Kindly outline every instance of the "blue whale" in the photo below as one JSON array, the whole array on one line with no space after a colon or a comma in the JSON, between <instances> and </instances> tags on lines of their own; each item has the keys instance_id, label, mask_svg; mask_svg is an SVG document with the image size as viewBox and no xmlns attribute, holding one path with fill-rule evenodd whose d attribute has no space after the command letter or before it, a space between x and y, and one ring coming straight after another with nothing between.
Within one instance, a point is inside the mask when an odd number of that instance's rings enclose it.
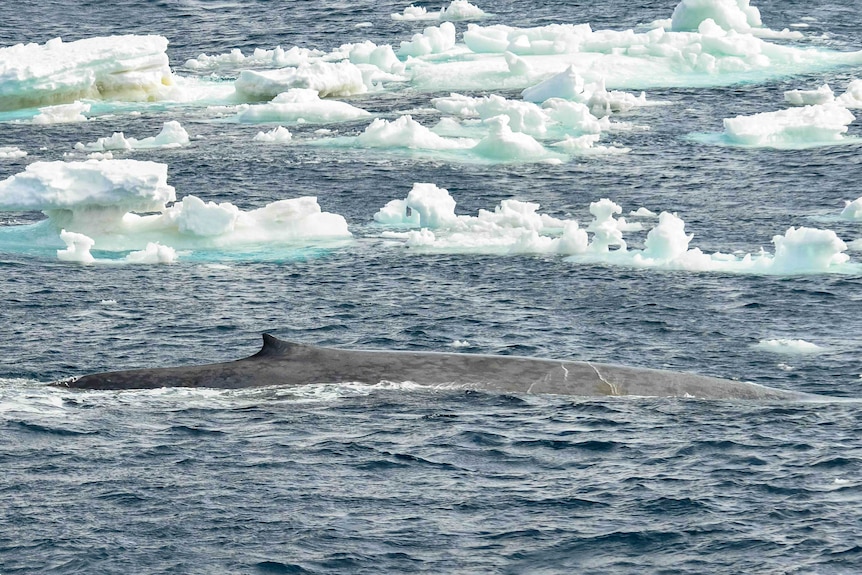
<instances>
[{"instance_id":1,"label":"blue whale","mask_svg":"<svg viewBox=\"0 0 862 575\"><path fill-rule=\"evenodd\" d=\"M458 353L356 350L338 349L283 341L264 333L262 350L252 356L234 361L193 366L139 369L91 374L57 383L62 386L79 389L121 390L172 387L193 387L232 389L268 386L295 386L319 383L360 383L372 385L382 382L410 382L420 385L530 394L555 394L581 396L689 397L711 399L801 400L819 398L813 395L781 390L750 383L671 371L627 367L601 363Z\"/></svg>"}]
</instances>

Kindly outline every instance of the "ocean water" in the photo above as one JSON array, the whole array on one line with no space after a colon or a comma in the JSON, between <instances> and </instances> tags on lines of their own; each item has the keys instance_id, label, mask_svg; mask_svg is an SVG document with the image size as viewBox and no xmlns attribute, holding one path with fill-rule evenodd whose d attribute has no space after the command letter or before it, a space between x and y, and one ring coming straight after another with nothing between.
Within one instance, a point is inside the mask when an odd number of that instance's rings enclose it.
<instances>
[{"instance_id":1,"label":"ocean water","mask_svg":"<svg viewBox=\"0 0 862 575\"><path fill-rule=\"evenodd\" d=\"M708 253L757 253L793 225L832 230L849 245L850 264L859 263L862 222L838 218L845 202L862 197L860 147L852 144L787 150L706 145L688 136L722 130L722 119L783 108L783 91L829 84L838 93L862 73L859 65L713 87L649 88L646 98L671 104L633 109L614 118L650 128L604 134L601 142L631 149L625 154L574 157L561 163L459 163L413 152L306 145L320 126L289 126L295 137L290 145L261 145L251 139L262 127L215 121L213 111L201 105L123 104L88 122L48 125L0 123L0 145L26 149L27 157L0 160L0 177L13 176L35 161L67 160L75 145L120 131L138 137L154 135L165 120L179 120L193 138L189 147L115 154L169 165L168 181L179 193L253 209L287 197L315 196L323 210L344 216L354 237L348 244L257 245L237 250L194 250L168 265L81 265L56 260L59 238L45 244L39 212L0 212L0 574L49 573L756 573L847 574L862 572L862 345L862 274L851 265L839 272L764 274L648 269L546 254L481 253L475 250L422 251L385 238L372 216L390 200L405 198L414 182L434 182L456 197L458 214L474 214L511 198L540 203L544 214L590 222L589 203L608 197L628 211L641 207L680 214L694 245ZM408 382L233 391L74 392L48 386L51 381L100 370L202 363L245 357L258 349L262 332L308 343L353 348L453 351L579 359L695 372L834 397L815 403L514 395L416 388ZM0 5L0 45L129 33L165 35L172 67L180 76L201 77L182 63L201 54L295 45L329 51L346 42L398 43L435 22L395 22L406 2L115 2L7 2ZM479 23L519 26L590 22L594 29L623 30L671 15L675 2L595 3L511 1L479 6L495 15ZM840 51L862 50L862 17L851 1L817 3L758 1L765 25L777 30L804 22L805 45ZM403 86L347 99L353 104L390 119L406 109L428 126L437 121L428 93ZM344 135L357 135L369 122L322 126ZM645 233L626 234L630 248L643 248ZM862 136L858 120L849 125L849 136Z\"/></svg>"}]
</instances>

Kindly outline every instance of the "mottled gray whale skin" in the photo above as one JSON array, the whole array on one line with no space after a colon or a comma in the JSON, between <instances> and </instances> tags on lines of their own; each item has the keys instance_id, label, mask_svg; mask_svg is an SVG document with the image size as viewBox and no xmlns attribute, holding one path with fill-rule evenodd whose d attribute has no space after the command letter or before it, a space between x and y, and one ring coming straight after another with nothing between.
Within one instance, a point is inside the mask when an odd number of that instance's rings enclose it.
<instances>
[{"instance_id":1,"label":"mottled gray whale skin","mask_svg":"<svg viewBox=\"0 0 862 575\"><path fill-rule=\"evenodd\" d=\"M411 382L421 385L532 394L536 393L587 396L691 397L713 399L791 400L814 399L818 396L780 390L749 383L670 371L633 368L599 363L457 353L352 350L321 347L284 341L264 333L262 350L241 360L195 366L127 370L92 374L57 384L70 388L111 390L148 389L167 387L196 387L230 389L269 386L295 386L308 384L356 382L373 385L382 382Z\"/></svg>"}]
</instances>

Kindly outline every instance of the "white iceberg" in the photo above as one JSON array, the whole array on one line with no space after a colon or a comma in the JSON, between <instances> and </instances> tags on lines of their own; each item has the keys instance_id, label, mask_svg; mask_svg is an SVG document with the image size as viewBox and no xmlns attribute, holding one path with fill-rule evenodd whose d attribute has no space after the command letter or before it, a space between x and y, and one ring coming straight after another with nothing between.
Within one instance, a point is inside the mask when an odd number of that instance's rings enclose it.
<instances>
[{"instance_id":1,"label":"white iceberg","mask_svg":"<svg viewBox=\"0 0 862 575\"><path fill-rule=\"evenodd\" d=\"M242 123L269 123L273 122L290 123L330 123L350 121L367 117L371 115L368 111L359 108L342 101L321 99L316 90L295 88L279 94L269 102L260 104L242 105L237 108L236 120Z\"/></svg>"},{"instance_id":2,"label":"white iceberg","mask_svg":"<svg viewBox=\"0 0 862 575\"><path fill-rule=\"evenodd\" d=\"M20 44L0 49L0 111L68 103L83 99L109 99L133 101L145 101L165 98L174 81L166 52L168 40L161 36L126 35L89 38L66 43L58 37L43 44Z\"/></svg>"},{"instance_id":3,"label":"white iceberg","mask_svg":"<svg viewBox=\"0 0 862 575\"><path fill-rule=\"evenodd\" d=\"M252 100L269 100L282 93L295 88L310 89L316 91L319 97L331 97L348 96L365 93L368 89L363 78L362 71L349 61L335 62L316 61L312 63L272 70L243 70L234 84L237 95Z\"/></svg>"},{"instance_id":4,"label":"white iceberg","mask_svg":"<svg viewBox=\"0 0 862 575\"><path fill-rule=\"evenodd\" d=\"M100 138L95 142L85 144L78 142L74 148L79 151L92 152L106 152L111 151L153 149L169 149L183 147L190 143L189 135L178 121L168 121L163 124L162 129L158 135L141 139L126 138L122 132L115 132L112 136Z\"/></svg>"}]
</instances>

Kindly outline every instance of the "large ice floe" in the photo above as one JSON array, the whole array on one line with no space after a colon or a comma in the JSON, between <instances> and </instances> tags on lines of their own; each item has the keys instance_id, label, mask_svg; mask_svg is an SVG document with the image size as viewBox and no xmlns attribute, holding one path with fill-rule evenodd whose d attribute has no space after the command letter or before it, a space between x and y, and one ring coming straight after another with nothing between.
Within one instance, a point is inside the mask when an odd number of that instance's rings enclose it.
<instances>
[{"instance_id":1,"label":"large ice floe","mask_svg":"<svg viewBox=\"0 0 862 575\"><path fill-rule=\"evenodd\" d=\"M595 117L586 103L550 97L540 105L528 101L507 99L497 95L474 97L454 93L449 96L432 99L432 105L445 116L433 128L426 127L407 114L392 121L376 118L359 136L322 139L314 143L318 145L344 146L409 151L415 155L431 155L435 158L456 162L516 163L521 162L561 162L574 155L628 152L625 147L598 145L602 133L636 129L632 124L612 121L606 116ZM604 115L610 113L607 101L599 107ZM642 95L632 99L642 106L647 104ZM631 101L622 95L614 97L621 101Z\"/></svg>"},{"instance_id":2,"label":"large ice floe","mask_svg":"<svg viewBox=\"0 0 862 575\"><path fill-rule=\"evenodd\" d=\"M68 261L91 262L93 248L109 252L135 251L128 255L129 260L138 263L174 261L177 250L216 250L229 252L263 246L301 246L335 240L349 239L351 235L342 216L321 211L315 197L302 197L277 201L257 209L245 211L230 203L207 202L190 194L177 202L174 188L167 183L167 165L158 163L124 159L120 160L90 160L82 162L38 162L28 165L26 170L0 182L0 211L43 211L49 219L34 225L5 228L0 242L14 240L15 229L32 240L51 246L61 239L68 247L58 251L58 258Z\"/></svg>"},{"instance_id":3,"label":"large ice floe","mask_svg":"<svg viewBox=\"0 0 862 575\"><path fill-rule=\"evenodd\" d=\"M437 14L420 7L407 7L400 18L445 20L401 42L399 49L366 41L346 44L329 51L295 47L267 49L259 48L247 56L237 49L218 55L203 54L184 63L186 71L227 73L212 82L202 77L189 78L171 72L166 52L168 40L160 36L111 36L64 42L58 38L43 44L21 44L0 49L0 111L94 100L201 102L205 104L265 101L294 88L315 89L320 97L345 97L403 84L422 91L487 91L530 88L570 68L589 85L601 83L609 90L728 85L742 81L756 81L862 62L862 53L833 51L769 40L776 37L791 41L801 36L799 32L775 32L763 26L758 10L746 0L682 0L668 20L655 23L651 29L595 30L587 23L564 23L533 27L468 24L459 41L453 22L482 16L484 11L464 0L455 0ZM53 118L82 118L79 114L53 114Z\"/></svg>"},{"instance_id":4,"label":"large ice floe","mask_svg":"<svg viewBox=\"0 0 862 575\"><path fill-rule=\"evenodd\" d=\"M166 96L166 90L174 83L166 51L168 41L163 36L121 36L90 38L66 43L58 37L44 44L20 44L0 49L0 111L74 102L83 98L98 99L141 100L161 99Z\"/></svg>"},{"instance_id":5,"label":"large ice floe","mask_svg":"<svg viewBox=\"0 0 862 575\"><path fill-rule=\"evenodd\" d=\"M430 183L416 183L405 199L391 201L374 215L374 220L384 227L382 237L419 252L503 254L561 254L572 262L665 270L780 275L821 273L859 273L860 266L849 262L846 244L831 230L790 227L784 235L773 236L774 252L706 254L699 249L689 247L693 234L686 233L684 220L669 211L659 214L657 223L647 233L642 248L633 248L625 237L625 233L639 233L644 229L642 222L629 222L621 216L622 207L607 198L593 203L588 207L593 219L585 228L573 219L558 219L538 212L539 204L511 199L502 201L493 211L482 210L475 216L455 214L456 203L447 190ZM639 217L650 213L645 209L632 213Z\"/></svg>"},{"instance_id":6,"label":"large ice floe","mask_svg":"<svg viewBox=\"0 0 862 575\"><path fill-rule=\"evenodd\" d=\"M860 138L847 136L848 127L855 119L855 115L842 105L833 102L824 104L814 104L745 116L741 115L723 120L724 132L720 134L694 134L691 139L702 142L745 147L765 147L783 149L796 149L843 144L856 144L862 142Z\"/></svg>"}]
</instances>

